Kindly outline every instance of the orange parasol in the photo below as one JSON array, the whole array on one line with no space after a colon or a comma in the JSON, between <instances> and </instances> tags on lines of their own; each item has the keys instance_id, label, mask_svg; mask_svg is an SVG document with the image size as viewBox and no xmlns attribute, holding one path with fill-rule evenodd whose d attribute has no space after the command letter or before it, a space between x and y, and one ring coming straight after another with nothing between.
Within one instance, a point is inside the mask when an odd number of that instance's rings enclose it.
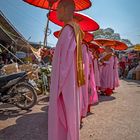
<instances>
[{"instance_id":1,"label":"orange parasol","mask_svg":"<svg viewBox=\"0 0 140 140\"><path fill-rule=\"evenodd\" d=\"M80 26L83 31L94 31L99 29L99 26L97 22L96 24L96 20L95 22L91 17L89 17L86 15L79 13L75 13L74 16L74 21L76 21ZM56 24L60 26L64 26L64 23L58 20L57 17L56 11L51 11L49 15L49 17L50 21L51 21Z\"/></svg>"},{"instance_id":2,"label":"orange parasol","mask_svg":"<svg viewBox=\"0 0 140 140\"><path fill-rule=\"evenodd\" d=\"M92 50L92 49L96 51L97 52L99 53L97 54L102 53L106 50L103 48L97 43L93 41L91 42L87 42L87 45L90 50Z\"/></svg>"},{"instance_id":3,"label":"orange parasol","mask_svg":"<svg viewBox=\"0 0 140 140\"><path fill-rule=\"evenodd\" d=\"M59 2L61 1L59 0L22 0L28 3L37 7L44 8L42 9L47 9L56 10ZM91 5L91 4L90 0L73 0L75 3L75 11L79 11L84 10L90 7Z\"/></svg>"},{"instance_id":4,"label":"orange parasol","mask_svg":"<svg viewBox=\"0 0 140 140\"><path fill-rule=\"evenodd\" d=\"M97 40L93 40L101 46L105 46L103 47L109 46L114 49L117 50L126 50L128 47L126 44L117 40L101 39L95 39Z\"/></svg>"},{"instance_id":5,"label":"orange parasol","mask_svg":"<svg viewBox=\"0 0 140 140\"><path fill-rule=\"evenodd\" d=\"M29 4L34 5L34 6L42 8L47 9L49 10L48 14L48 16L51 10L56 10L59 2L61 1L59 0L23 0L23 1L28 3ZM75 11L79 11L84 10L90 7L91 5L91 4L90 0L81 0L83 1L79 0L73 0L75 3ZM44 43L44 48L47 44L47 37L49 22L49 20L47 20L47 22L45 30Z\"/></svg>"},{"instance_id":6,"label":"orange parasol","mask_svg":"<svg viewBox=\"0 0 140 140\"><path fill-rule=\"evenodd\" d=\"M93 40L94 38L93 34L86 32L85 33L84 41L87 42L89 42ZM60 33L60 31L57 31L53 33L56 38L58 38Z\"/></svg>"}]
</instances>

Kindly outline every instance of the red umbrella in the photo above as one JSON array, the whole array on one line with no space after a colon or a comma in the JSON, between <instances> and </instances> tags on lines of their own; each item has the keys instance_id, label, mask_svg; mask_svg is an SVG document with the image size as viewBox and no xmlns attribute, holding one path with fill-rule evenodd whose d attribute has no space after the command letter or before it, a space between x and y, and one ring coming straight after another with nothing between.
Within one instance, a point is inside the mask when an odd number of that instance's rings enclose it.
<instances>
[{"instance_id":1,"label":"red umbrella","mask_svg":"<svg viewBox=\"0 0 140 140\"><path fill-rule=\"evenodd\" d=\"M61 1L59 0L22 0L28 3L37 7L43 8L46 9L50 9L51 6L51 10L56 10L59 2ZM79 11L84 10L90 7L91 5L91 4L90 0L74 0L75 4L75 11Z\"/></svg>"},{"instance_id":2,"label":"red umbrella","mask_svg":"<svg viewBox=\"0 0 140 140\"><path fill-rule=\"evenodd\" d=\"M49 14L51 9L52 10L56 10L59 2L61 1L59 0L23 0L23 1L28 3L29 4L34 5L34 6L46 9L48 9L50 11L48 12ZM79 0L74 0L75 4L75 11L78 11L83 10L88 8L92 5L91 4L90 0L81 0L83 1ZM49 20L47 20L47 23L45 31L44 42L44 48L47 44L47 35L49 23Z\"/></svg>"},{"instance_id":3,"label":"red umbrella","mask_svg":"<svg viewBox=\"0 0 140 140\"><path fill-rule=\"evenodd\" d=\"M93 49L97 51L98 53L102 53L106 50L99 45L99 44L94 41L91 42L89 42L88 45L89 49Z\"/></svg>"},{"instance_id":4,"label":"red umbrella","mask_svg":"<svg viewBox=\"0 0 140 140\"><path fill-rule=\"evenodd\" d=\"M90 42L94 39L94 35L88 32L85 32L85 34L84 41L89 42Z\"/></svg>"},{"instance_id":5,"label":"red umbrella","mask_svg":"<svg viewBox=\"0 0 140 140\"><path fill-rule=\"evenodd\" d=\"M98 48L98 51L101 53L105 52L105 49L103 48Z\"/></svg>"},{"instance_id":6,"label":"red umbrella","mask_svg":"<svg viewBox=\"0 0 140 140\"><path fill-rule=\"evenodd\" d=\"M87 42L91 42L94 38L93 34L86 32L85 33L84 41ZM53 33L56 38L60 37L59 36L60 31L57 31Z\"/></svg>"},{"instance_id":7,"label":"red umbrella","mask_svg":"<svg viewBox=\"0 0 140 140\"><path fill-rule=\"evenodd\" d=\"M75 13L74 15L74 19L80 26L83 31L94 31L99 29L99 25L91 18L86 15L79 13ZM49 15L49 19L54 23L60 26L64 26L64 23L58 20L57 17L56 11L51 11Z\"/></svg>"},{"instance_id":8,"label":"red umbrella","mask_svg":"<svg viewBox=\"0 0 140 140\"><path fill-rule=\"evenodd\" d=\"M126 44L117 40L101 39L95 39L97 40L93 40L101 46L109 46L114 49L117 50L126 50L128 47Z\"/></svg>"},{"instance_id":9,"label":"red umbrella","mask_svg":"<svg viewBox=\"0 0 140 140\"><path fill-rule=\"evenodd\" d=\"M88 43L89 48L95 48L95 49L100 47L101 46L97 43L93 41Z\"/></svg>"}]
</instances>

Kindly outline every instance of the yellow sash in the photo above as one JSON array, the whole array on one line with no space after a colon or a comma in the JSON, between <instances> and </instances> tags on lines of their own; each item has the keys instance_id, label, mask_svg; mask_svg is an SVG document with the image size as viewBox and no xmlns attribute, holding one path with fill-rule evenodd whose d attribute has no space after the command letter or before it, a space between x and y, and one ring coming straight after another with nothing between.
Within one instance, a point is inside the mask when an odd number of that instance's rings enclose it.
<instances>
[{"instance_id":1,"label":"yellow sash","mask_svg":"<svg viewBox=\"0 0 140 140\"><path fill-rule=\"evenodd\" d=\"M76 59L77 63L76 61L77 67L77 83L79 87L85 84L85 80L84 71L83 64L82 49L82 42L84 37L84 33L80 28L80 26L75 22L73 21L68 23L62 28L61 32L66 25L70 25L74 30L76 42L76 48L77 46L76 55ZM61 33L60 31L60 33L59 36Z\"/></svg>"}]
</instances>

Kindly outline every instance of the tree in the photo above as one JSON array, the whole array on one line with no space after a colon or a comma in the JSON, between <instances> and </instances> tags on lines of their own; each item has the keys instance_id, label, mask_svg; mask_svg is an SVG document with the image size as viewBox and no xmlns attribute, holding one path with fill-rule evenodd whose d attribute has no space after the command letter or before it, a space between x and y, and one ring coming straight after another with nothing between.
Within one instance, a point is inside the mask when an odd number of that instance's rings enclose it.
<instances>
[{"instance_id":1,"label":"tree","mask_svg":"<svg viewBox=\"0 0 140 140\"><path fill-rule=\"evenodd\" d=\"M133 45L130 40L126 39L122 39L120 40L128 45L128 46L132 46Z\"/></svg>"},{"instance_id":2,"label":"tree","mask_svg":"<svg viewBox=\"0 0 140 140\"><path fill-rule=\"evenodd\" d=\"M126 39L121 39L121 38L119 33L115 33L113 29L111 28L108 28L104 29L100 29L94 32L93 32L95 40L96 39L103 38L108 39L112 39L121 41L127 44L128 46L132 46L133 45L130 40Z\"/></svg>"}]
</instances>

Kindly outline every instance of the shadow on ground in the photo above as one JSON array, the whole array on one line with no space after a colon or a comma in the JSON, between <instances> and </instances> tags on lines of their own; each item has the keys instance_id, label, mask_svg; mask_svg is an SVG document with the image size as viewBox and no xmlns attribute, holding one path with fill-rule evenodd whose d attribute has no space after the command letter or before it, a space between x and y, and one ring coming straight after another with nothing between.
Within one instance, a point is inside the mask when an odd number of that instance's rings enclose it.
<instances>
[{"instance_id":1,"label":"shadow on ground","mask_svg":"<svg viewBox=\"0 0 140 140\"><path fill-rule=\"evenodd\" d=\"M99 98L99 102L103 102L115 100L116 98L112 96L100 96Z\"/></svg>"},{"instance_id":2,"label":"shadow on ground","mask_svg":"<svg viewBox=\"0 0 140 140\"><path fill-rule=\"evenodd\" d=\"M32 111L30 110L25 111L24 109L24 111L20 109L0 109L0 120L6 120L10 118L14 118L19 116L24 115L30 112Z\"/></svg>"},{"instance_id":3,"label":"shadow on ground","mask_svg":"<svg viewBox=\"0 0 140 140\"><path fill-rule=\"evenodd\" d=\"M30 114L26 114L16 120L16 124L9 126L8 127L1 130L0 133L0 140L47 140L47 134L48 130L47 126L48 118L48 106L44 107L41 110L45 111L43 112L36 113Z\"/></svg>"},{"instance_id":4,"label":"shadow on ground","mask_svg":"<svg viewBox=\"0 0 140 140\"><path fill-rule=\"evenodd\" d=\"M134 80L126 79L122 79L127 82L128 82L128 85L136 85L133 83L139 84L140 86L140 80Z\"/></svg>"}]
</instances>

